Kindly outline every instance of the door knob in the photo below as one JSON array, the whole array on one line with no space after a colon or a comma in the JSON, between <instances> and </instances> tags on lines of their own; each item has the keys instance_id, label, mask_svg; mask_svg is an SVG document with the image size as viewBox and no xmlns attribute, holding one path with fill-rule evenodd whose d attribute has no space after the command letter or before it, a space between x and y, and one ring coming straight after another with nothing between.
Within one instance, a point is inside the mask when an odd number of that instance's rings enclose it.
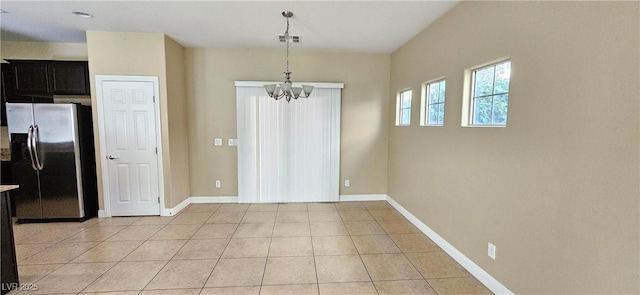
<instances>
[{"instance_id":1,"label":"door knob","mask_svg":"<svg viewBox=\"0 0 640 295\"><path fill-rule=\"evenodd\" d=\"M118 157L115 157L111 155L109 155L108 154L107 159L111 160L118 159Z\"/></svg>"}]
</instances>

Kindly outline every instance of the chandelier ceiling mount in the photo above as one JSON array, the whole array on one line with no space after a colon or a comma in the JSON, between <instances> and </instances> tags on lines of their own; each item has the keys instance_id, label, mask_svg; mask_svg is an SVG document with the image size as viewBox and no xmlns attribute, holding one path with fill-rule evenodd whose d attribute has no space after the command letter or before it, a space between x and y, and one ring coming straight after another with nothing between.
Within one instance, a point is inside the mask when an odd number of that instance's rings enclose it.
<instances>
[{"instance_id":1,"label":"chandelier ceiling mount","mask_svg":"<svg viewBox=\"0 0 640 295\"><path fill-rule=\"evenodd\" d=\"M289 26L290 28L289 20L294 14L290 11L283 11L282 16L286 18L287 26L284 35L284 42L286 42L286 57L285 82L278 84L280 85L274 84L263 85L268 95L276 100L285 98L288 103L292 99L305 98L309 97L314 87L309 85L302 85L302 87L294 87L290 77L292 73L289 69L289 48L293 38L289 34Z\"/></svg>"}]
</instances>

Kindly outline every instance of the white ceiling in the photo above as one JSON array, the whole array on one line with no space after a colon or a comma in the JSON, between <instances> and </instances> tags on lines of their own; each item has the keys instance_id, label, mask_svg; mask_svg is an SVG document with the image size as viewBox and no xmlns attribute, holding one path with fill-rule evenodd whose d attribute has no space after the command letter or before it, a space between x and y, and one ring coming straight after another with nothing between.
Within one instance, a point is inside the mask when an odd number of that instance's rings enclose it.
<instances>
[{"instance_id":1,"label":"white ceiling","mask_svg":"<svg viewBox=\"0 0 640 295\"><path fill-rule=\"evenodd\" d=\"M295 13L291 21L291 35L301 35L301 43L293 45L299 49L310 50L385 53L394 51L458 3L457 1L263 1L13 1L1 0L0 9L9 12L0 14L1 41L30 41L86 43L85 30L132 32L163 33L187 47L280 49L283 45L278 42L277 35L285 33L286 21L281 15L282 11L289 10ZM93 14L93 18L87 19L72 15L72 10Z\"/></svg>"}]
</instances>

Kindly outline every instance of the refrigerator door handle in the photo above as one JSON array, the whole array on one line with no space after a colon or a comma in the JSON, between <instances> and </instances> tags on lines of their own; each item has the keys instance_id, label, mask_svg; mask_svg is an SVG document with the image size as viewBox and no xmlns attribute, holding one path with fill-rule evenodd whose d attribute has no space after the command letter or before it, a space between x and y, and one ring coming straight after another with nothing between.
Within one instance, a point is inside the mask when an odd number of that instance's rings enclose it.
<instances>
[{"instance_id":1,"label":"refrigerator door handle","mask_svg":"<svg viewBox=\"0 0 640 295\"><path fill-rule=\"evenodd\" d=\"M32 145L33 149L33 153L35 156L35 168L37 168L37 170L42 170L43 168L43 166L40 161L38 155L37 143L38 141L38 125L34 125L32 133L32 141L33 141Z\"/></svg>"},{"instance_id":2,"label":"refrigerator door handle","mask_svg":"<svg viewBox=\"0 0 640 295\"><path fill-rule=\"evenodd\" d=\"M31 161L31 165L33 169L37 171L38 170L34 160L33 147L33 134L34 130L33 125L30 125L28 130L27 137L27 147L29 155Z\"/></svg>"}]
</instances>

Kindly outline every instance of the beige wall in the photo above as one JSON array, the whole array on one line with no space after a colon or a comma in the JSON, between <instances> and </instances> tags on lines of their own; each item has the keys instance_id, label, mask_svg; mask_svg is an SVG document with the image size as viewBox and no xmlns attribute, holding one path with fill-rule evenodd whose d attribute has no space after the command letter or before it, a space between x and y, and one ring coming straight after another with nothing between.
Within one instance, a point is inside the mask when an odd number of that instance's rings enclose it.
<instances>
[{"instance_id":1,"label":"beige wall","mask_svg":"<svg viewBox=\"0 0 640 295\"><path fill-rule=\"evenodd\" d=\"M169 151L170 169L164 169L169 175L171 201L166 204L167 207L174 207L190 196L189 148L186 93L185 66L185 49L179 44L165 35L165 43L166 83L167 95L166 103L167 115L166 120L169 137Z\"/></svg>"},{"instance_id":2,"label":"beige wall","mask_svg":"<svg viewBox=\"0 0 640 295\"><path fill-rule=\"evenodd\" d=\"M183 90L184 81L174 73L168 75L167 70L179 71L181 54L183 50L180 45L167 38L161 34L107 32L87 31L87 40L92 96L95 100L95 75L104 75L159 76L162 145L163 155L163 163L165 206L171 208L174 202L178 203L189 195L181 195L173 196L172 193L188 194L188 190L183 189L186 185L183 177L172 178L173 174L186 173L188 179L188 169L182 164L172 167L172 155L176 156L178 161L183 158L184 151L179 150L172 153L171 149L172 133L177 135L177 141L184 137L180 134L188 131L176 129L185 125L180 103L185 104ZM100 157L98 137L96 137L96 152L100 209L104 209L102 190ZM93 114L97 119L97 104L93 103ZM169 115L170 107L178 114L173 118ZM94 132L98 135L97 120L94 120ZM170 130L169 122L176 122L176 127ZM171 79L169 84L167 77Z\"/></svg>"},{"instance_id":3,"label":"beige wall","mask_svg":"<svg viewBox=\"0 0 640 295\"><path fill-rule=\"evenodd\" d=\"M195 196L237 196L237 159L236 148L227 146L227 138L236 138L236 102L234 81L239 80L282 81L285 59L283 50L272 51L262 50L227 50L188 48L186 54L187 82L188 86L191 175L191 193ZM342 82L346 84L342 92L341 162L340 180L351 179L351 185L348 189L341 185L340 194L386 194L387 156L387 136L389 77L389 66L390 56L386 54L366 54L311 52L299 52L294 49L290 58L293 81L326 82ZM224 147L214 147L212 140L216 137L225 138ZM222 180L222 188L215 188L215 179Z\"/></svg>"},{"instance_id":4,"label":"beige wall","mask_svg":"<svg viewBox=\"0 0 640 295\"><path fill-rule=\"evenodd\" d=\"M534 294L639 293L639 285L639 137L640 19L638 2L617 3L613 2L463 2L394 53L391 59L391 106L396 91L410 86L414 91L411 127L393 127L394 113L390 116L388 194L417 217L516 294ZM464 69L505 57L511 57L512 70L507 128L464 128L460 126ZM419 94L421 83L442 76L447 78L445 127L419 127ZM491 260L486 254L488 241L497 245L497 260Z\"/></svg>"},{"instance_id":5,"label":"beige wall","mask_svg":"<svg viewBox=\"0 0 640 295\"><path fill-rule=\"evenodd\" d=\"M23 59L46 60L75 60L86 61L88 57L87 44L81 43L59 43L37 42L2 41L0 44L0 55L1 59Z\"/></svg>"}]
</instances>

